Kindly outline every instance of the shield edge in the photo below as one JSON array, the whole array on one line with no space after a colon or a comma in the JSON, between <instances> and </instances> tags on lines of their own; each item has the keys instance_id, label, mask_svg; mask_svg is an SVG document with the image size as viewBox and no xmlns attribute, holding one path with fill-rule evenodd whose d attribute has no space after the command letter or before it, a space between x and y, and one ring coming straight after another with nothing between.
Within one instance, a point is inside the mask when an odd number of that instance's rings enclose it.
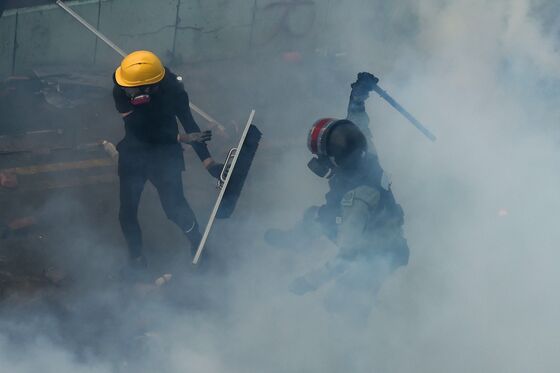
<instances>
[{"instance_id":1,"label":"shield edge","mask_svg":"<svg viewBox=\"0 0 560 373\"><path fill-rule=\"evenodd\" d=\"M192 263L196 265L199 260L211 230L221 203L234 170L243 145L247 136L250 127L253 121L255 114L255 110L252 110L237 147L236 153L233 159L228 173L225 181L221 189L212 211L201 240L198 246L197 251L193 259Z\"/></svg>"}]
</instances>

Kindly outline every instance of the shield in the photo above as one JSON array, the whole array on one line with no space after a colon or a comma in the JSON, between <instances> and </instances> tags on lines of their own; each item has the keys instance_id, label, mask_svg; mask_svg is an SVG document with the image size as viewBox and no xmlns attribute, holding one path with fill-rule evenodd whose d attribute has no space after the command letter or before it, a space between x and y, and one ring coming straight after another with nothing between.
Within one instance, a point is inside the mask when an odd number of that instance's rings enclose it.
<instances>
[{"instance_id":1,"label":"shield","mask_svg":"<svg viewBox=\"0 0 560 373\"><path fill-rule=\"evenodd\" d=\"M245 127L237 147L231 149L227 157L219 182L220 191L193 260L193 264L197 264L216 218L223 219L229 218L233 213L238 200L240 196L251 165L256 154L262 134L258 128L252 124L255 113L253 109Z\"/></svg>"}]
</instances>

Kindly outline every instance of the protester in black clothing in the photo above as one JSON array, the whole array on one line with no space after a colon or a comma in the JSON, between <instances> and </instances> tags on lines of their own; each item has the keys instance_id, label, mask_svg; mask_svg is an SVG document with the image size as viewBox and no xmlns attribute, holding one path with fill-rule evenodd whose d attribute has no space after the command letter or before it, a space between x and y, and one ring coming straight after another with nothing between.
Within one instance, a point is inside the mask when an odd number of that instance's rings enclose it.
<instances>
[{"instance_id":1,"label":"protester in black clothing","mask_svg":"<svg viewBox=\"0 0 560 373\"><path fill-rule=\"evenodd\" d=\"M142 252L142 237L137 215L138 206L145 183L149 180L157 189L163 208L168 218L178 226L190 240L191 250L195 250L201 238L198 224L195 216L184 196L181 174L185 169L181 143L187 143L191 145L205 167L212 176L218 178L223 166L214 162L205 143L211 139L211 131L201 132L193 117L189 107L189 99L182 83L182 79L163 66L160 60L152 52L138 51L127 56L116 71L114 77L115 84L113 94L117 111L122 115L125 126L125 138L116 146L119 153L118 171L120 179L120 207L119 218L122 230L128 245L131 261L134 266L145 266L146 262ZM177 117L185 130L185 134L179 134L177 122Z\"/></svg>"}]
</instances>

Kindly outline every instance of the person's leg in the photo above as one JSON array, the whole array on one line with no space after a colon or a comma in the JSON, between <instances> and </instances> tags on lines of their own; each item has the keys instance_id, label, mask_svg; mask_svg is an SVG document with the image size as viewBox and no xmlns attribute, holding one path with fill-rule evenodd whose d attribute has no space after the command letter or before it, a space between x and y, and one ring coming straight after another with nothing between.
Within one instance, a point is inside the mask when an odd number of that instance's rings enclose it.
<instances>
[{"instance_id":1,"label":"person's leg","mask_svg":"<svg viewBox=\"0 0 560 373\"><path fill-rule=\"evenodd\" d=\"M135 261L139 261L141 265L145 264L142 253L142 237L137 215L140 199L146 180L143 175L128 175L120 175L120 201L119 220L123 234L127 243L131 260Z\"/></svg>"},{"instance_id":2,"label":"person's leg","mask_svg":"<svg viewBox=\"0 0 560 373\"><path fill-rule=\"evenodd\" d=\"M319 208L317 206L313 206L305 210L303 218L294 225L291 229L285 230L273 228L266 231L264 237L265 242L274 247L283 248L290 248L297 249L304 248L308 246L323 233L320 225L316 219L317 212Z\"/></svg>"},{"instance_id":3,"label":"person's leg","mask_svg":"<svg viewBox=\"0 0 560 373\"><path fill-rule=\"evenodd\" d=\"M151 177L150 180L157 189L162 205L168 219L175 223L184 233L190 241L193 254L197 248L201 238L198 224L195 216L183 193L183 186L180 169L170 169L166 170L162 170Z\"/></svg>"}]
</instances>

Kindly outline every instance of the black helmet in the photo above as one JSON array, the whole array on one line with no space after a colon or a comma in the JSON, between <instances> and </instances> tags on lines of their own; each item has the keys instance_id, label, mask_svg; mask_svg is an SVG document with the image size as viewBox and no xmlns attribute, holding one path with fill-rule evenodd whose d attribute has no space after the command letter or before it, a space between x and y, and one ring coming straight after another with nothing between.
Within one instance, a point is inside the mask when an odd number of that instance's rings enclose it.
<instances>
[{"instance_id":1,"label":"black helmet","mask_svg":"<svg viewBox=\"0 0 560 373\"><path fill-rule=\"evenodd\" d=\"M367 151L367 141L361 130L352 122L348 120L339 120L331 118L323 118L314 123L309 133L308 140L308 147L310 151L320 159L328 158L333 165L339 167L347 169L354 168L359 165L361 160Z\"/></svg>"}]
</instances>

